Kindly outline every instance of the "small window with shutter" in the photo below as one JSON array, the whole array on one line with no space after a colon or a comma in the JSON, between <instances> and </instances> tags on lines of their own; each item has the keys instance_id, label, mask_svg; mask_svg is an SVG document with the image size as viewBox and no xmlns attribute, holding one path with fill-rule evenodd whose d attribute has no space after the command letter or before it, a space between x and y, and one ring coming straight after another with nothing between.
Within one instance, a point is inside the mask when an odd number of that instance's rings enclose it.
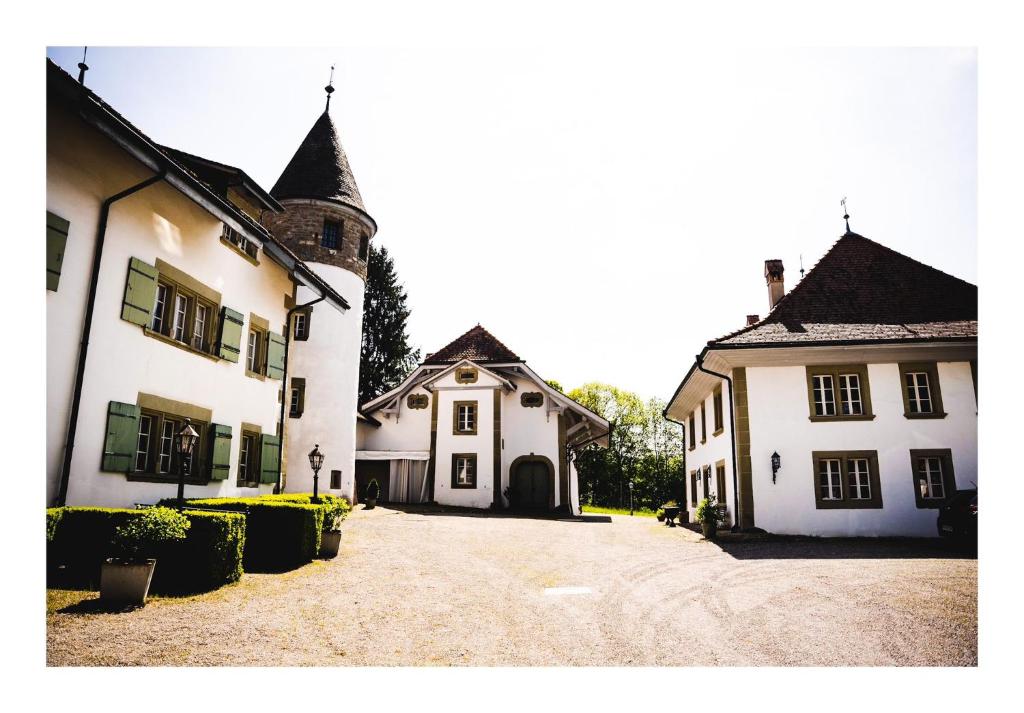
<instances>
[{"instance_id":1,"label":"small window with shutter","mask_svg":"<svg viewBox=\"0 0 1024 713\"><path fill-rule=\"evenodd\" d=\"M70 225L68 221L48 211L47 216L47 242L46 246L47 252L46 278L48 291L57 291L62 268L66 243Z\"/></svg>"}]
</instances>

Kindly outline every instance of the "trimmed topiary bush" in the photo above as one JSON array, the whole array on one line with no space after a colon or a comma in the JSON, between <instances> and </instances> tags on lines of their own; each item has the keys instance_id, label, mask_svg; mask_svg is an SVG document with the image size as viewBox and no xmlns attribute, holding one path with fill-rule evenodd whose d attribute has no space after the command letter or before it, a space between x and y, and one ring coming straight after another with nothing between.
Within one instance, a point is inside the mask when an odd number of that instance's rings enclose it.
<instances>
[{"instance_id":1,"label":"trimmed topiary bush","mask_svg":"<svg viewBox=\"0 0 1024 713\"><path fill-rule=\"evenodd\" d=\"M263 496L244 498L222 498L200 499L187 501L187 505L204 508L246 513L246 535L243 556L243 564L246 571L277 572L294 568L313 560L318 555L325 511L323 506L294 501L278 497Z\"/></svg>"},{"instance_id":2,"label":"trimmed topiary bush","mask_svg":"<svg viewBox=\"0 0 1024 713\"><path fill-rule=\"evenodd\" d=\"M46 539L47 543L52 543L56 534L58 525L63 517L64 513L64 508L48 508L46 511Z\"/></svg>"},{"instance_id":3,"label":"trimmed topiary bush","mask_svg":"<svg viewBox=\"0 0 1024 713\"><path fill-rule=\"evenodd\" d=\"M184 515L190 524L185 539L161 544L153 550L158 561L150 591L164 593L178 593L207 591L238 580L242 573L242 554L244 545L246 520L245 515L232 513L203 513L186 511ZM52 539L50 553L52 566L63 565L61 585L93 588L98 587L101 564L107 558L115 554L113 547L115 531L130 522L143 517L149 510L83 507L68 507L63 509Z\"/></svg>"},{"instance_id":4,"label":"trimmed topiary bush","mask_svg":"<svg viewBox=\"0 0 1024 713\"><path fill-rule=\"evenodd\" d=\"M191 524L185 515L169 508L158 507L142 510L138 516L129 518L122 524L115 528L111 554L118 558L132 562L144 561L170 550L172 543L185 540Z\"/></svg>"}]
</instances>

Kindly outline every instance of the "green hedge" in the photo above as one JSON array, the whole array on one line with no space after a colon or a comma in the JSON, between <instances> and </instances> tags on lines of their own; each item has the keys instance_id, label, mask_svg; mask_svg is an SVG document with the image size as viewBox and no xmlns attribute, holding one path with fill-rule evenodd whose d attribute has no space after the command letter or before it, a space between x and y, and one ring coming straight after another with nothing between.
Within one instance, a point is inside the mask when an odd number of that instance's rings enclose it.
<instances>
[{"instance_id":1,"label":"green hedge","mask_svg":"<svg viewBox=\"0 0 1024 713\"><path fill-rule=\"evenodd\" d=\"M54 541L58 526L64 514L64 508L48 508L46 511L46 540L48 544Z\"/></svg>"},{"instance_id":2,"label":"green hedge","mask_svg":"<svg viewBox=\"0 0 1024 713\"><path fill-rule=\"evenodd\" d=\"M292 569L313 560L318 555L325 510L323 506L298 502L277 496L260 496L244 498L217 498L188 500L187 505L204 508L246 513L246 536L243 562L245 571L274 572Z\"/></svg>"},{"instance_id":3,"label":"green hedge","mask_svg":"<svg viewBox=\"0 0 1024 713\"><path fill-rule=\"evenodd\" d=\"M151 589L155 593L179 593L207 591L238 580L242 573L242 559L246 534L246 518L240 514L185 511L191 523L186 540L165 544L159 551ZM64 567L60 576L60 584L94 588L98 587L101 564L111 554L114 530L132 518L142 514L142 510L86 507L62 507L48 552L52 572L58 564ZM51 517L48 511L48 539Z\"/></svg>"},{"instance_id":4,"label":"green hedge","mask_svg":"<svg viewBox=\"0 0 1024 713\"><path fill-rule=\"evenodd\" d=\"M319 494L315 500L312 493L288 493L284 494L270 494L258 496L258 500L270 502L287 502L305 504L320 504L324 509L324 529L328 528L335 519L344 520L351 510L351 506L346 498L330 494Z\"/></svg>"}]
</instances>

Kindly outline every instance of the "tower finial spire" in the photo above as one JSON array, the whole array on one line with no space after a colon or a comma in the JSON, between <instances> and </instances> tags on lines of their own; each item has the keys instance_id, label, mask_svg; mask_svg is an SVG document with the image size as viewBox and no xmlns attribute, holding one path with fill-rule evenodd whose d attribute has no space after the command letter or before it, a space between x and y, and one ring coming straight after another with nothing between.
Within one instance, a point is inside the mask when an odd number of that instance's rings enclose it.
<instances>
[{"instance_id":1,"label":"tower finial spire","mask_svg":"<svg viewBox=\"0 0 1024 713\"><path fill-rule=\"evenodd\" d=\"M844 215L843 217L846 223L846 232L847 234L851 233L849 222L850 214L849 216L848 211L846 205L847 198L845 196L841 201L844 211Z\"/></svg>"},{"instance_id":2,"label":"tower finial spire","mask_svg":"<svg viewBox=\"0 0 1024 713\"><path fill-rule=\"evenodd\" d=\"M333 87L333 76L335 67L332 63L331 68L329 84L324 88L327 95L325 113L329 111L331 95L335 90Z\"/></svg>"},{"instance_id":3,"label":"tower finial spire","mask_svg":"<svg viewBox=\"0 0 1024 713\"><path fill-rule=\"evenodd\" d=\"M86 58L88 46L83 48L83 56L82 61L78 63L79 73L78 80L80 84L84 84L84 77L86 72L89 68L86 62Z\"/></svg>"}]
</instances>

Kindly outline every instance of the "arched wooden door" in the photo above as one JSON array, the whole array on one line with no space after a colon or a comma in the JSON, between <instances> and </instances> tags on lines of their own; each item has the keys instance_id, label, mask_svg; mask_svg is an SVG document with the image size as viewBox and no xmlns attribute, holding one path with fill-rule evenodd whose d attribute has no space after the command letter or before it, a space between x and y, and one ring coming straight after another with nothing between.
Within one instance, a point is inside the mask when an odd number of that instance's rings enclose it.
<instances>
[{"instance_id":1,"label":"arched wooden door","mask_svg":"<svg viewBox=\"0 0 1024 713\"><path fill-rule=\"evenodd\" d=\"M547 509L551 507L552 489L552 474L550 464L544 460L531 459L519 461L515 466L511 475L511 486L510 491L512 507L527 509Z\"/></svg>"}]
</instances>

